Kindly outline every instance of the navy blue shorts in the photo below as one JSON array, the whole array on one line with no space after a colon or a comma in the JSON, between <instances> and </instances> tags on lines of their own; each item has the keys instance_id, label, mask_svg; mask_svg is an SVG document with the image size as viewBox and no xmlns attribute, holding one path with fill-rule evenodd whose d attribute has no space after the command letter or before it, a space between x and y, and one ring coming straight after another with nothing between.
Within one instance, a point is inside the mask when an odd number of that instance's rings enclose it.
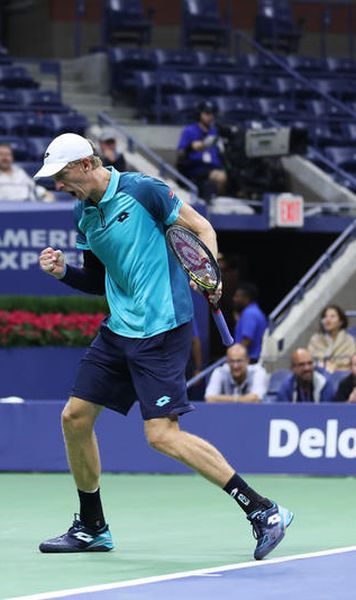
<instances>
[{"instance_id":1,"label":"navy blue shorts","mask_svg":"<svg viewBox=\"0 0 356 600\"><path fill-rule=\"evenodd\" d=\"M141 339L124 337L114 333L104 324L81 360L75 383L71 391L72 396L107 407L126 415L136 400L139 401L142 415L145 420L162 417L179 415L194 409L187 396L185 371L191 348L191 322L149 338Z\"/></svg>"}]
</instances>

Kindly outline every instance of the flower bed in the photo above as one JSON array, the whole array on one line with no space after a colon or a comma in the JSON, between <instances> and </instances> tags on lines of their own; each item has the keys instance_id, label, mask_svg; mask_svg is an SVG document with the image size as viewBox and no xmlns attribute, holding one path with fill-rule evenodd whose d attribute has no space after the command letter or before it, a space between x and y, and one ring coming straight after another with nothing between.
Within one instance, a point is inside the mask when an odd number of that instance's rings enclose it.
<instances>
[{"instance_id":1,"label":"flower bed","mask_svg":"<svg viewBox=\"0 0 356 600\"><path fill-rule=\"evenodd\" d=\"M102 320L105 316L105 313L88 314L90 313L73 313L69 314L55 313L49 313L37 314L33 312L18 310L9 311L5 310L0 310L0 347L54 346L75 347L81 347L88 346L96 334Z\"/></svg>"}]
</instances>

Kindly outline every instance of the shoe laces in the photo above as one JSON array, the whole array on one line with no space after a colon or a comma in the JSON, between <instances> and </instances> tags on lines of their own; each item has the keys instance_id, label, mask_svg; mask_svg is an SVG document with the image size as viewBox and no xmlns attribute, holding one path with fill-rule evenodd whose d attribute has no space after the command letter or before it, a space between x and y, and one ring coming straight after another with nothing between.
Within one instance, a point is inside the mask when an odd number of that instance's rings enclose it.
<instances>
[{"instance_id":1,"label":"shoe laces","mask_svg":"<svg viewBox=\"0 0 356 600\"><path fill-rule=\"evenodd\" d=\"M68 532L70 532L74 530L76 530L82 527L82 524L80 520L80 515L77 513L74 514L74 519L71 527L70 527Z\"/></svg>"},{"instance_id":2,"label":"shoe laces","mask_svg":"<svg viewBox=\"0 0 356 600\"><path fill-rule=\"evenodd\" d=\"M264 511L260 511L251 521L251 522L253 537L257 540L262 536L264 532L264 528L262 523L260 523L263 512Z\"/></svg>"}]
</instances>

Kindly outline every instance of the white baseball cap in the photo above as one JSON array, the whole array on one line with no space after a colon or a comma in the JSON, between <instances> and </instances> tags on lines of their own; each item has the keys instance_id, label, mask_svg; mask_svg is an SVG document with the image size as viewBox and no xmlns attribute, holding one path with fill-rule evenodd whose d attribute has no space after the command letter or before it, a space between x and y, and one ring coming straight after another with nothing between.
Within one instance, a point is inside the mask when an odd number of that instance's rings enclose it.
<instances>
[{"instance_id":1,"label":"white baseball cap","mask_svg":"<svg viewBox=\"0 0 356 600\"><path fill-rule=\"evenodd\" d=\"M34 175L34 179L53 176L66 166L70 162L84 158L93 155L93 149L88 140L78 134L70 133L66 133L58 136L49 144L44 155L44 163L40 170Z\"/></svg>"}]
</instances>

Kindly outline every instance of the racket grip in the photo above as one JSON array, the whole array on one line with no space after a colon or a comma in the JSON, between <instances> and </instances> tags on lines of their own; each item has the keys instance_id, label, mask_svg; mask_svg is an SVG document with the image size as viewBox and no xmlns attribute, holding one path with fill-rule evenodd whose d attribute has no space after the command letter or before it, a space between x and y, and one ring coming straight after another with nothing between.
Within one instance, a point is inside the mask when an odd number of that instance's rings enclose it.
<instances>
[{"instance_id":1,"label":"racket grip","mask_svg":"<svg viewBox=\"0 0 356 600\"><path fill-rule=\"evenodd\" d=\"M212 308L212 315L221 336L223 344L226 346L230 346L234 344L234 340L230 333L224 317L220 309Z\"/></svg>"}]
</instances>

